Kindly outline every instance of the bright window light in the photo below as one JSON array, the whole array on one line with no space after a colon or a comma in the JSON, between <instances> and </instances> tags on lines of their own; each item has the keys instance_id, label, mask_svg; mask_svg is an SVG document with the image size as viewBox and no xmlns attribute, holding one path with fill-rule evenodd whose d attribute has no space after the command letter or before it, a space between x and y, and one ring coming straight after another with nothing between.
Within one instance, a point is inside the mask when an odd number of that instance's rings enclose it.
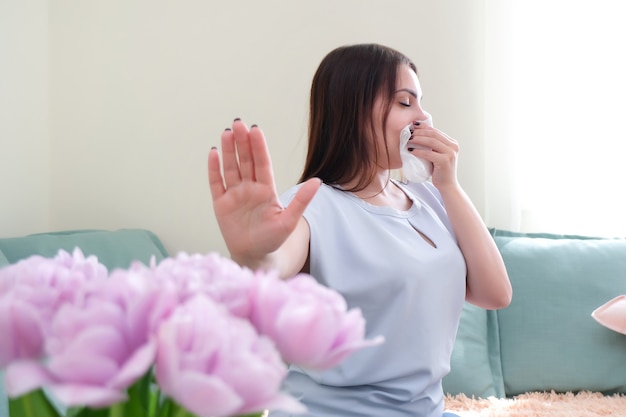
<instances>
[{"instance_id":1,"label":"bright window light","mask_svg":"<svg viewBox=\"0 0 626 417\"><path fill-rule=\"evenodd\" d=\"M546 0L526 0L513 3L512 18L511 131L519 202L521 206L521 230L608 236L626 236L626 165L624 161L626 150L626 28L622 2L603 0L593 2Z\"/></svg>"}]
</instances>

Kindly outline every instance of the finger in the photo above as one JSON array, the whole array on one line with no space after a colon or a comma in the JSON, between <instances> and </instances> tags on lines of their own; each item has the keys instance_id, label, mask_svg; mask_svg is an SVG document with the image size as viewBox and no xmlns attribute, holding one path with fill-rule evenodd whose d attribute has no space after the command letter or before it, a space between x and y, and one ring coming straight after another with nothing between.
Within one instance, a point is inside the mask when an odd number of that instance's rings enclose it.
<instances>
[{"instance_id":1,"label":"finger","mask_svg":"<svg viewBox=\"0 0 626 417\"><path fill-rule=\"evenodd\" d=\"M236 119L233 125L233 133L235 140L236 150L239 166L239 175L242 180L255 180L254 175L254 163L250 143L250 131L243 121Z\"/></svg>"},{"instance_id":2,"label":"finger","mask_svg":"<svg viewBox=\"0 0 626 417\"><path fill-rule=\"evenodd\" d=\"M458 142L444 133L434 128L427 128L427 130L416 131L409 141L409 143L431 149L436 152L441 153L445 153L450 150L457 153L459 149Z\"/></svg>"},{"instance_id":3,"label":"finger","mask_svg":"<svg viewBox=\"0 0 626 417\"><path fill-rule=\"evenodd\" d=\"M235 141L232 130L226 129L222 134L221 139L224 180L227 188L240 183L241 179L237 157Z\"/></svg>"},{"instance_id":4,"label":"finger","mask_svg":"<svg viewBox=\"0 0 626 417\"><path fill-rule=\"evenodd\" d=\"M432 176L433 182L436 186L440 186L445 183L451 183L456 181L456 164L458 152L458 145L453 139L440 135L429 142L431 149L421 149L416 147L411 153L417 157L425 159L433 163L433 172Z\"/></svg>"},{"instance_id":5,"label":"finger","mask_svg":"<svg viewBox=\"0 0 626 417\"><path fill-rule=\"evenodd\" d=\"M451 147L457 151L459 150L459 146L458 141L448 135L444 132L440 130L436 129L434 129L437 133L441 139L442 142Z\"/></svg>"},{"instance_id":6,"label":"finger","mask_svg":"<svg viewBox=\"0 0 626 417\"><path fill-rule=\"evenodd\" d=\"M286 208L283 214L292 221L297 222L298 220L303 214L306 208L313 198L321 185L321 180L317 178L311 178L302 184L295 196Z\"/></svg>"},{"instance_id":7,"label":"finger","mask_svg":"<svg viewBox=\"0 0 626 417\"><path fill-rule=\"evenodd\" d=\"M260 182L267 184L273 184L274 182L271 159L265 138L262 130L258 127L253 127L250 131L250 143L252 158L253 156L254 174L255 178Z\"/></svg>"},{"instance_id":8,"label":"finger","mask_svg":"<svg viewBox=\"0 0 626 417\"><path fill-rule=\"evenodd\" d=\"M208 157L208 172L209 184L212 197L213 201L214 201L221 197L226 191L221 173L219 154L217 148L213 147L210 151Z\"/></svg>"},{"instance_id":9,"label":"finger","mask_svg":"<svg viewBox=\"0 0 626 417\"><path fill-rule=\"evenodd\" d=\"M424 159L433 163L436 167L451 166L455 165L454 161L456 160L457 156L457 152L451 147L443 147L439 149L433 148L428 148L422 147L418 145L410 151L416 157Z\"/></svg>"}]
</instances>

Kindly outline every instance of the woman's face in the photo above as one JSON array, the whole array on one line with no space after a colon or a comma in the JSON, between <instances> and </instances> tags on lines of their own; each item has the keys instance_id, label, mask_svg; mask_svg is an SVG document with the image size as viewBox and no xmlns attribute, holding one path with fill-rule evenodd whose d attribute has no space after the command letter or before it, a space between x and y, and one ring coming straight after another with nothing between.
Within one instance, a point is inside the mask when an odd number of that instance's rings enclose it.
<instances>
[{"instance_id":1,"label":"woman's face","mask_svg":"<svg viewBox=\"0 0 626 417\"><path fill-rule=\"evenodd\" d=\"M391 108L387 118L386 135L390 166L380 166L384 169L397 169L402 167L402 161L400 155L400 135L403 128L415 121L420 121L428 119L420 104L422 96L422 92L420 84L416 74L408 65L401 65L398 70L395 93L391 98ZM375 134L375 139L378 143L379 154L378 157L379 164L385 164L387 160L384 141L385 140L382 134L382 115L384 111L382 96L375 101L373 115L379 122Z\"/></svg>"}]
</instances>

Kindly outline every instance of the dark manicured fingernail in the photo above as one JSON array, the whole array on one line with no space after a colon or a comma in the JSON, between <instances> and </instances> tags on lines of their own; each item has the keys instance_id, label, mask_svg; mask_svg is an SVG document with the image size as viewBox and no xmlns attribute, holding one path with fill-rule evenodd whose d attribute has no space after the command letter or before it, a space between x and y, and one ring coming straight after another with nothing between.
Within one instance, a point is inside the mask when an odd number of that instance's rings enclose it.
<instances>
[{"instance_id":1,"label":"dark manicured fingernail","mask_svg":"<svg viewBox=\"0 0 626 417\"><path fill-rule=\"evenodd\" d=\"M235 122L242 120L238 117L234 119L234 123Z\"/></svg>"},{"instance_id":2,"label":"dark manicured fingernail","mask_svg":"<svg viewBox=\"0 0 626 417\"><path fill-rule=\"evenodd\" d=\"M416 148L409 147L411 148L408 148L408 151L411 152Z\"/></svg>"},{"instance_id":3,"label":"dark manicured fingernail","mask_svg":"<svg viewBox=\"0 0 626 417\"><path fill-rule=\"evenodd\" d=\"M225 128L225 131L230 131L233 129L229 128Z\"/></svg>"},{"instance_id":4,"label":"dark manicured fingernail","mask_svg":"<svg viewBox=\"0 0 626 417\"><path fill-rule=\"evenodd\" d=\"M415 123L414 121L414 125L419 126L420 124L420 122L416 121Z\"/></svg>"},{"instance_id":5,"label":"dark manicured fingernail","mask_svg":"<svg viewBox=\"0 0 626 417\"><path fill-rule=\"evenodd\" d=\"M212 146L211 149L211 150L215 150L218 148L216 146Z\"/></svg>"},{"instance_id":6,"label":"dark manicured fingernail","mask_svg":"<svg viewBox=\"0 0 626 417\"><path fill-rule=\"evenodd\" d=\"M253 124L252 126L251 124L251 128L255 128L259 126L257 124Z\"/></svg>"}]
</instances>

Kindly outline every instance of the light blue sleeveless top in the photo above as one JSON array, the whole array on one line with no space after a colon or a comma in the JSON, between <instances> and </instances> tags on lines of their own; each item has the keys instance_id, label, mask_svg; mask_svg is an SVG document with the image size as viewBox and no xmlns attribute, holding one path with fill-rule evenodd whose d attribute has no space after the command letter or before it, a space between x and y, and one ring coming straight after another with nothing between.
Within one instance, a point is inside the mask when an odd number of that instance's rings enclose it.
<instances>
[{"instance_id":1,"label":"light blue sleeveless top","mask_svg":"<svg viewBox=\"0 0 626 417\"><path fill-rule=\"evenodd\" d=\"M303 215L310 226L310 273L319 282L336 290L344 296L350 308L359 307L366 320L367 339L383 335L386 341L381 345L359 350L335 368L323 372L305 370L292 366L284 387L306 405L310 416L381 417L440 417L443 413L443 394L441 380L449 372L450 358L465 296L466 266L436 188L429 183L415 184L398 184L414 202L408 211L371 205L352 194L323 184ZM285 206L292 199L299 186L294 186L280 198ZM419 235L417 229L434 242L434 247ZM277 411L270 413L270 417L286 416Z\"/></svg>"}]
</instances>

